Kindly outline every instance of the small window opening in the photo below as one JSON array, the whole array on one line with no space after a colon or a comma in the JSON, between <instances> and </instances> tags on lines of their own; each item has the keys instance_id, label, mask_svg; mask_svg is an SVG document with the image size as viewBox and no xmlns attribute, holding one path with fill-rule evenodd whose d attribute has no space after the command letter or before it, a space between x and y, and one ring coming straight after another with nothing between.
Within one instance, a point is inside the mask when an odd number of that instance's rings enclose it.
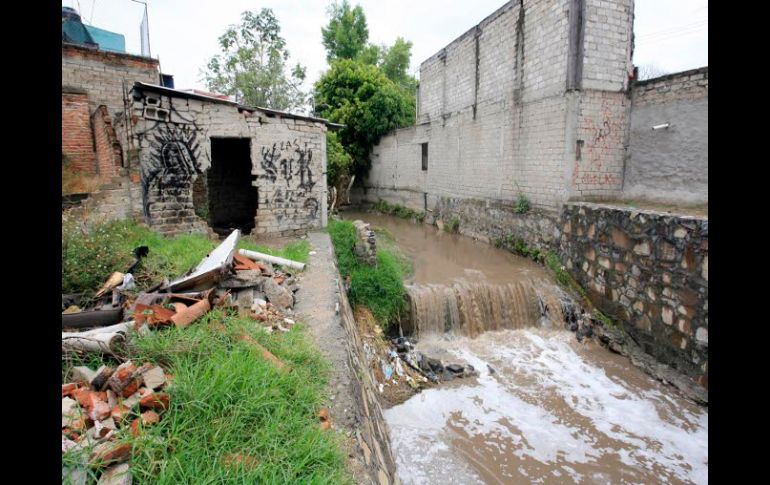
<instances>
[{"instance_id":1,"label":"small window opening","mask_svg":"<svg viewBox=\"0 0 770 485\"><path fill-rule=\"evenodd\" d=\"M422 143L421 145L422 161L422 169L423 171L427 171L428 167L428 143Z\"/></svg>"}]
</instances>

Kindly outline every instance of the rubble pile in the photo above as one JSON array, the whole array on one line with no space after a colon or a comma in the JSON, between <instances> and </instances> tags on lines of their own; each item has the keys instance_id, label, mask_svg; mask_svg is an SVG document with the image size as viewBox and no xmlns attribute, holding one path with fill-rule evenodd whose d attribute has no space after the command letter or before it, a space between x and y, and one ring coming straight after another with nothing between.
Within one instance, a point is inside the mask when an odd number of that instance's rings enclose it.
<instances>
[{"instance_id":1,"label":"rubble pile","mask_svg":"<svg viewBox=\"0 0 770 485\"><path fill-rule=\"evenodd\" d=\"M169 327L185 328L216 308L223 308L251 318L266 332L287 332L295 323L293 319L294 293L300 289L297 277L272 266L303 269L305 264L246 250L235 250L240 233L236 230L195 268L173 281L165 280L146 292L134 293L135 285L132 273L149 250L145 247L135 249L136 262L125 272L113 272L92 300L83 295L62 295L62 353L95 352L112 355L120 353L120 345L136 333L143 334ZM170 376L160 367L147 363L137 366L129 360L114 368L104 365L95 370L82 366L70 368L67 382L62 385L62 453L77 453L81 466L63 468L62 482L88 484L87 467L102 471L98 484L131 485L131 476L128 463L133 445L126 440L139 437L145 428L159 423L170 404ZM248 335L244 334L237 337L255 347L282 372L290 371L289 367Z\"/></svg>"},{"instance_id":2,"label":"rubble pile","mask_svg":"<svg viewBox=\"0 0 770 485\"><path fill-rule=\"evenodd\" d=\"M114 368L102 366L96 370L85 367L74 367L69 371L70 382L62 384L62 453L79 453L83 467L63 468L63 481L74 483L87 483L86 466L103 472L98 484L131 483L127 462L131 455L132 446L128 439L139 437L144 428L157 424L170 405L170 397L167 392L171 384L171 376L166 374L161 367L146 363L138 367L130 360Z\"/></svg>"}]
</instances>

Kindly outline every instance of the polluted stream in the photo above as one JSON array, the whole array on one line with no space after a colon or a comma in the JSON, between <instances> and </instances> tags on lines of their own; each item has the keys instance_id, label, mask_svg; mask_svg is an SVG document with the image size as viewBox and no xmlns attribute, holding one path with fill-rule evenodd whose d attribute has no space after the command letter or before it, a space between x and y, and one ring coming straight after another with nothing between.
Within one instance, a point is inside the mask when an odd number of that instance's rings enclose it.
<instances>
[{"instance_id":1,"label":"polluted stream","mask_svg":"<svg viewBox=\"0 0 770 485\"><path fill-rule=\"evenodd\" d=\"M411 302L413 332L418 339L416 350L441 361L472 365L479 373L478 377L453 380L423 391L384 412L399 477L404 484L449 484L568 483L591 484L637 483L708 484L708 410L683 398L676 390L649 377L626 358L611 352L589 339L578 342L574 333L565 330L559 302L563 295L543 267L527 259L462 236L440 232L437 228L377 214L346 212L344 219L369 221L375 230L383 228L414 265L414 274L406 283ZM549 308L549 319L542 316L544 307Z\"/></svg>"}]
</instances>

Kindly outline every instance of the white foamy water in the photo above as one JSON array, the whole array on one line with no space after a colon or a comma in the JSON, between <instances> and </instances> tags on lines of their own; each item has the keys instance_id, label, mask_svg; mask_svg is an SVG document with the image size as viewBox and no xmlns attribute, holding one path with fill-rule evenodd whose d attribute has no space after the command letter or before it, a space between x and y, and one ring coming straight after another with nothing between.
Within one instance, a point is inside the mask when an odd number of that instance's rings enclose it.
<instances>
[{"instance_id":1,"label":"white foamy water","mask_svg":"<svg viewBox=\"0 0 770 485\"><path fill-rule=\"evenodd\" d=\"M385 411L385 417L391 429L391 441L399 475L404 484L488 483L708 483L708 411L682 399L670 388L656 382L631 365L627 360L593 344L584 346L575 342L573 333L524 329L484 333L476 339L460 338L440 344L454 360L472 364L482 375L475 381L459 381L451 386L423 391L404 403ZM495 369L494 375L487 372L487 363ZM430 347L430 341L419 345Z\"/></svg>"}]
</instances>

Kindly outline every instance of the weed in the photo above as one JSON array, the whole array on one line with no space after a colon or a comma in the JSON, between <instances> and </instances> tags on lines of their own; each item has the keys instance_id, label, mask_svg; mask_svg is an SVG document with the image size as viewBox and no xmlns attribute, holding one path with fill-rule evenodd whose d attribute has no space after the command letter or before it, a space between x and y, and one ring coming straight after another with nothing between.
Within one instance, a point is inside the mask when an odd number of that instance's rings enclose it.
<instances>
[{"instance_id":1,"label":"weed","mask_svg":"<svg viewBox=\"0 0 770 485\"><path fill-rule=\"evenodd\" d=\"M530 205L529 201L525 195L520 194L517 199L516 208L515 206L514 212L521 214L527 213L530 209Z\"/></svg>"},{"instance_id":2,"label":"weed","mask_svg":"<svg viewBox=\"0 0 770 485\"><path fill-rule=\"evenodd\" d=\"M423 222L426 216L425 212L413 210L413 209L397 204L393 205L384 200L380 200L372 206L372 210L382 213L395 216L404 219L414 220L418 222Z\"/></svg>"},{"instance_id":3,"label":"weed","mask_svg":"<svg viewBox=\"0 0 770 485\"><path fill-rule=\"evenodd\" d=\"M460 220L461 219L457 216L453 216L448 225L449 226L447 226L450 232L455 233L459 232Z\"/></svg>"}]
</instances>

